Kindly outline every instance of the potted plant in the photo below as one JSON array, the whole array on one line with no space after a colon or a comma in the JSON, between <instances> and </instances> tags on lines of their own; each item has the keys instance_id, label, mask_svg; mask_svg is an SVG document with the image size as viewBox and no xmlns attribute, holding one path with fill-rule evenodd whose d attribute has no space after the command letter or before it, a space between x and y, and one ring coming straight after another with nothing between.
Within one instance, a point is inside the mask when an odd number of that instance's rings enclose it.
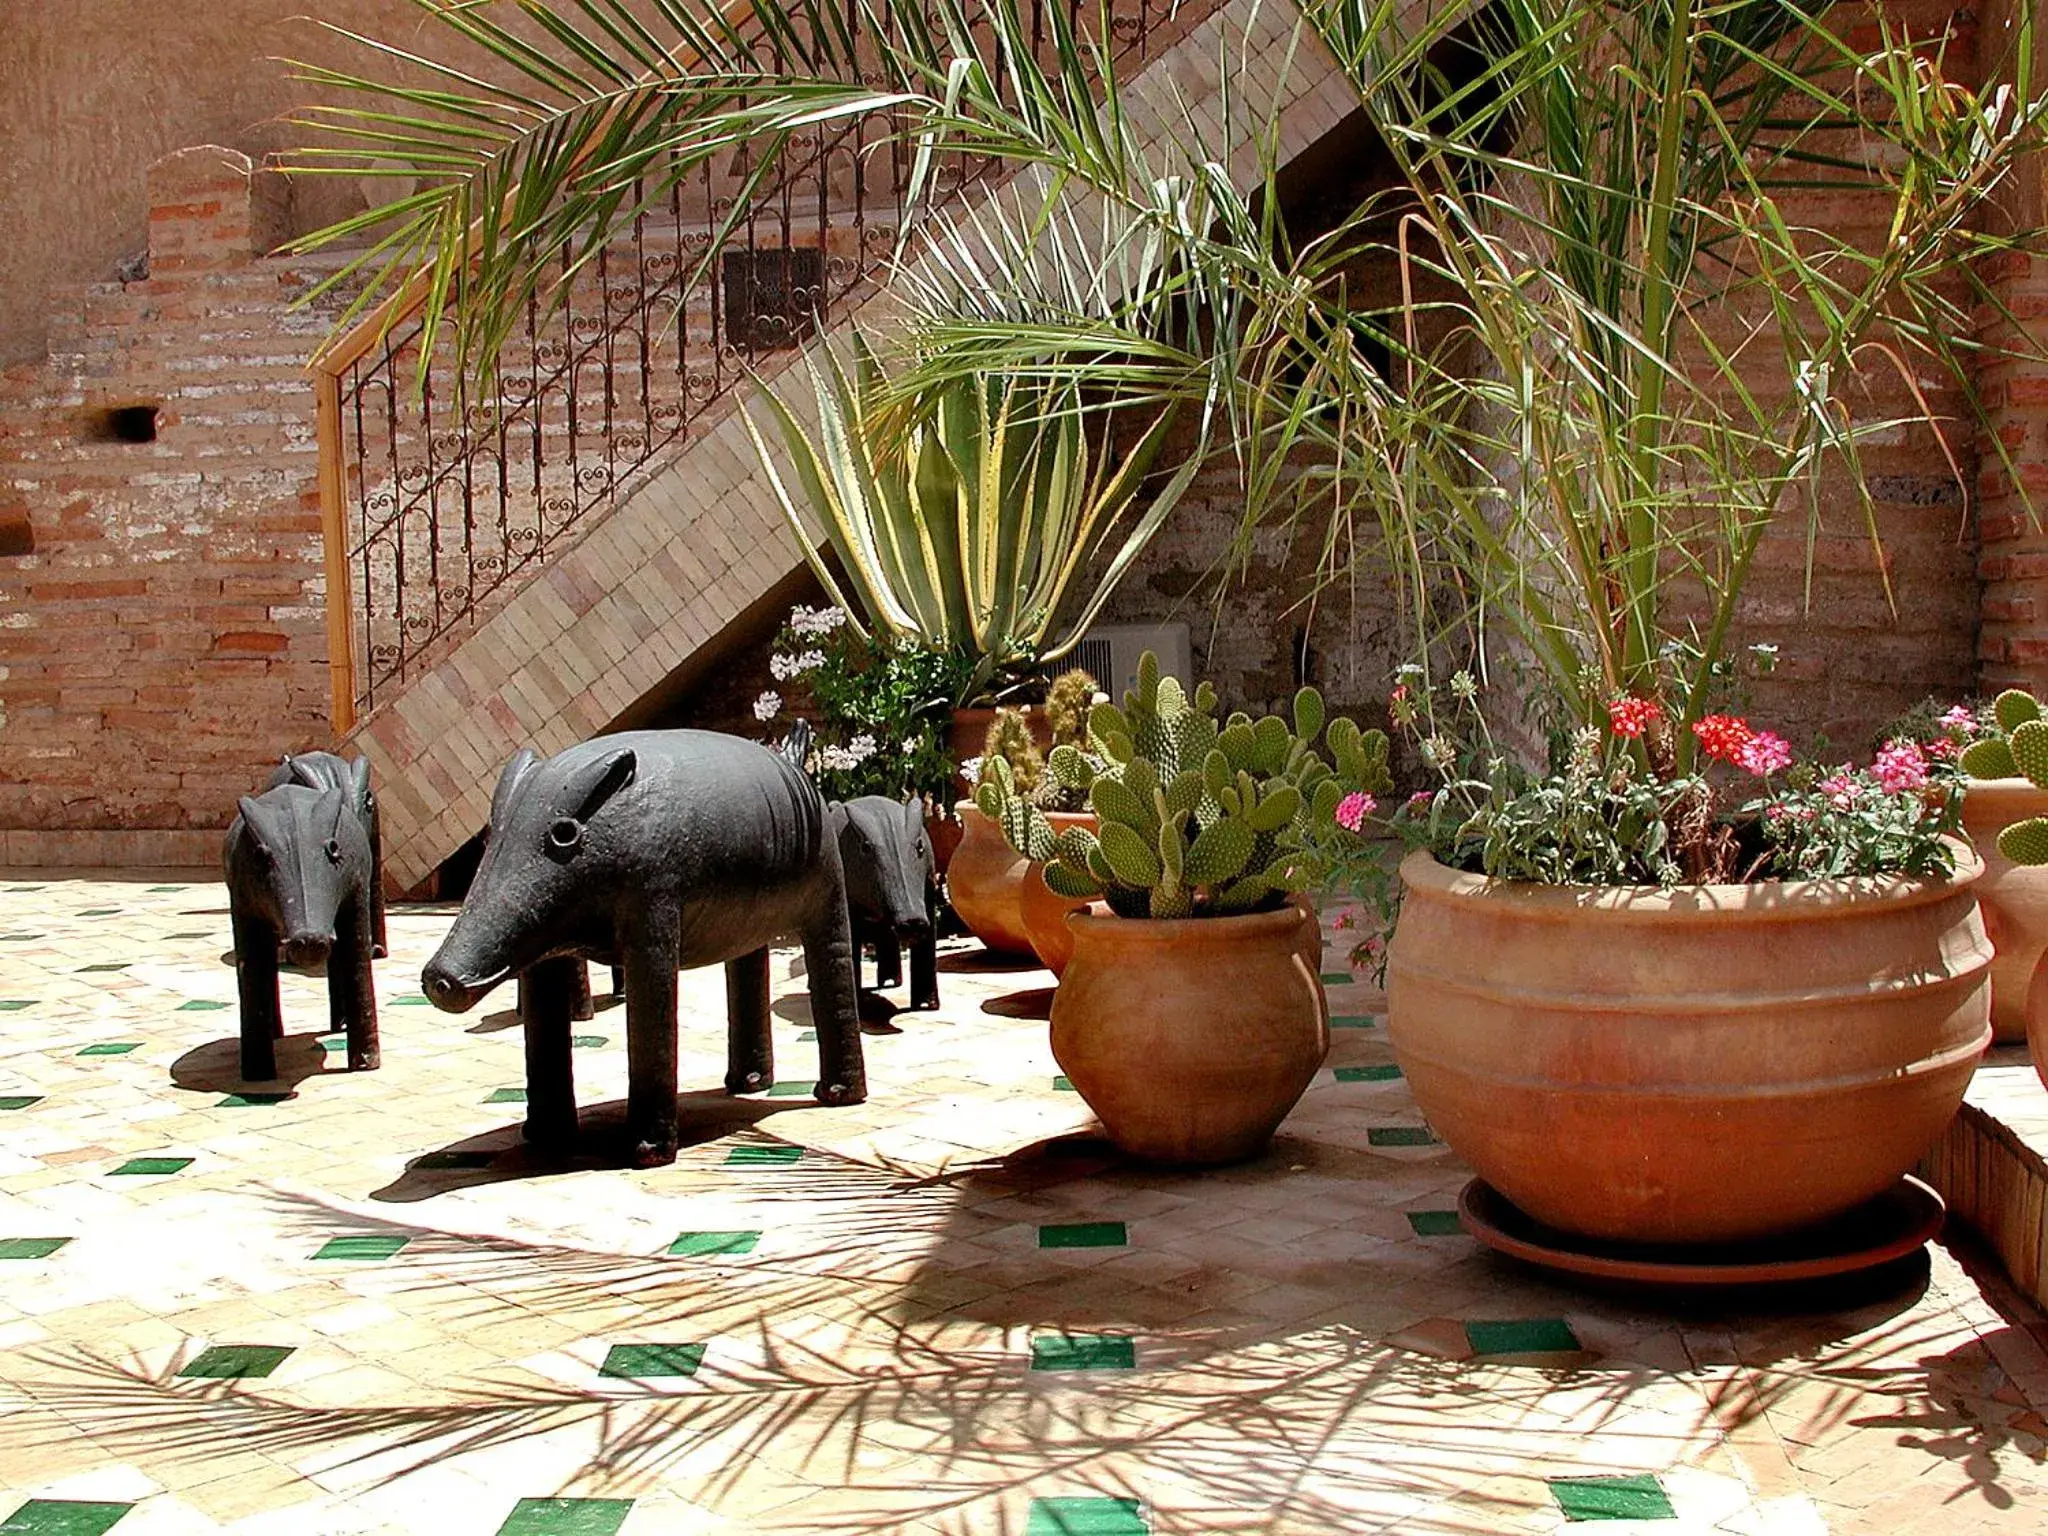
<instances>
[{"instance_id":1,"label":"potted plant","mask_svg":"<svg viewBox=\"0 0 2048 1536\"><path fill-rule=\"evenodd\" d=\"M962 835L946 872L948 898L961 921L993 953L1026 956L1034 953L1021 906L1030 860L1010 846L995 823L982 813L973 799L961 799L954 810ZM968 761L977 788L991 774L1002 773L1024 794L1032 792L1046 768L1031 726L1020 709L1000 708L994 712L979 758Z\"/></svg>"},{"instance_id":2,"label":"potted plant","mask_svg":"<svg viewBox=\"0 0 2048 1536\"><path fill-rule=\"evenodd\" d=\"M1213 689L1204 682L1192 698L1147 655L1121 709L1104 701L1090 712L1088 752L1068 743L1054 750L1055 773L1086 788L1100 830L1059 829L1000 772L982 786L980 804L1018 849L1043 863L1045 884L1058 896L1095 903L1066 916L1074 947L1054 999L1050 1028L1055 1058L1117 1146L1137 1156L1180 1164L1227 1163L1257 1154L1305 1089L1327 1052L1328 1028L1319 972L1321 938L1314 909L1292 898L1318 882L1334 840L1357 835L1374 786L1384 787L1386 738L1340 717L1325 723L1321 697L1311 688L1297 694L1292 719L1235 715L1219 726Z\"/></svg>"},{"instance_id":3,"label":"potted plant","mask_svg":"<svg viewBox=\"0 0 2048 1536\"><path fill-rule=\"evenodd\" d=\"M963 802L956 811L970 842L983 838L995 846L985 861L992 867L1001 859L1002 880L1013 881L1013 910L1033 954L1059 978L1072 952L1072 937L1064 919L1068 912L1087 905L1086 899L1057 895L1045 885L1042 859L1030 858L1009 843L997 822L977 807L983 783L999 784L992 793L1023 795L1037 808L1054 837L1072 827L1095 831L1098 822L1089 804L1087 783L1077 768L1094 763L1087 749L1089 713L1100 696L1095 678L1079 667L1059 675L1048 687L1043 714L1055 766L1049 765L1035 736L1012 726L1004 734L992 729L984 754L976 765L976 801ZM962 912L970 928L980 929Z\"/></svg>"},{"instance_id":4,"label":"potted plant","mask_svg":"<svg viewBox=\"0 0 2048 1536\"><path fill-rule=\"evenodd\" d=\"M1653 699L1615 699L1607 732L1583 727L1550 773L1517 771L1488 734L1469 679L1455 679L1448 723L1420 679L1404 679L1393 706L1444 781L1388 819L1415 849L1401 864L1398 921L1385 965L1391 1044L1428 1124L1507 1199L1548 1228L1597 1240L1680 1245L1759 1239L1821 1222L1883 1192L1912 1166L1953 1114L1988 1039L1989 947L1973 893L1982 865L1950 832L1956 797L1932 784L1919 747L1893 741L1865 768L1800 765L1783 739L1720 712L1683 727L1711 765L1680 768L1673 722Z\"/></svg>"}]
</instances>

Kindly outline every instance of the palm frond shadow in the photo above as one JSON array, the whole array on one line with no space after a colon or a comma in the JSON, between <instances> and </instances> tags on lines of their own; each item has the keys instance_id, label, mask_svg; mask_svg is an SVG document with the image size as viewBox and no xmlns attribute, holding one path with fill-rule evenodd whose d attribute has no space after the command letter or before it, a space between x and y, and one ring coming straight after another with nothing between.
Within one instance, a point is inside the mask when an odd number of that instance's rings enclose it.
<instances>
[{"instance_id":1,"label":"palm frond shadow","mask_svg":"<svg viewBox=\"0 0 2048 1536\"><path fill-rule=\"evenodd\" d=\"M1583 1471L1586 1436L1617 1466L1659 1465L1645 1435L1667 1444L1671 1419L1645 1428L1640 1395L1670 1384L1670 1369L1619 1356L1574 1369L1455 1364L1389 1345L1383 1326L1345 1320L1342 1306L1307 1320L1247 1324L1243 1314L1200 1314L1142 1334L1142 1370L1085 1378L1037 1375L1025 1366L1028 1333L1065 1320L1042 1298L983 1285L991 1239L1018 1221L976 1207L1062 1178L1061 1160L1026 1156L922 1173L812 1153L747 1198L804 1204L803 1244L757 1252L736 1265L453 1230L278 1191L271 1214L286 1235L404 1234L406 1263L366 1274L357 1286L391 1300L458 1290L589 1326L593 1340L616 1328L621 1297L635 1302L632 1336L713 1338L718 1344L683 1390L600 1377L590 1359L588 1384L470 1376L417 1403L323 1405L298 1400L292 1388L179 1379L183 1356L158 1368L96 1352L43 1350L22 1377L28 1434L89 1435L123 1459L202 1452L224 1442L323 1473L329 1486L381 1487L427 1466L573 1428L596 1443L567 1486L631 1492L687 1480L691 1499L715 1511L756 1467L863 1498L803 1516L808 1529L874 1530L950 1521L1018 1486L1129 1493L1133 1465L1215 1510L1260 1509L1331 1529L1351 1528L1361 1507L1429 1510L1432 1530L1491 1530L1489 1511L1443 1507L1484 1468L1526 1476ZM1793 1401L1813 1433L1868 1423L1917 1430L1930 1457L1965 1460L1987 1499L1998 1499L1996 1440L1958 1420L1909 1344L1927 1324L1912 1286L1846 1312L1810 1295L1739 1356L1716 1349L1745 1318L1709 1301L1661 1318L1684 1337L1698 1403L1684 1431L1699 1440L1761 1422ZM1655 1300L1606 1309L1619 1325L1659 1321ZM1093 1302L1095 1322L1115 1325L1115 1294ZM1068 1166L1112 1178L1106 1157ZM977 1532L999 1518L992 1503L973 1512ZM1451 1272L1496 1265L1478 1257L1446 1265Z\"/></svg>"}]
</instances>

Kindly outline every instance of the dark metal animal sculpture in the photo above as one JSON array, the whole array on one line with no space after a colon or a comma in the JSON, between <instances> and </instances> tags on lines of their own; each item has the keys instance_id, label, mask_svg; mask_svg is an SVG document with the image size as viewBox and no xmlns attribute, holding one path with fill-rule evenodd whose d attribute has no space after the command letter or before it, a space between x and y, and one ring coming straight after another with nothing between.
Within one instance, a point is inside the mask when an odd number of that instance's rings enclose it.
<instances>
[{"instance_id":1,"label":"dark metal animal sculpture","mask_svg":"<svg viewBox=\"0 0 2048 1536\"><path fill-rule=\"evenodd\" d=\"M863 945L874 946L878 988L902 983L902 949L908 945L911 963L911 1007L925 1010L940 1006L936 961L937 871L921 799L902 802L876 795L833 804L828 808L843 863L856 964Z\"/></svg>"},{"instance_id":2,"label":"dark metal animal sculpture","mask_svg":"<svg viewBox=\"0 0 2048 1536\"><path fill-rule=\"evenodd\" d=\"M768 944L787 934L801 938L820 1055L817 1099L830 1105L861 1102L866 1088L842 867L820 795L802 771L767 747L720 733L679 730L625 733L583 743L546 760L524 750L507 766L497 786L483 858L456 922L422 975L424 993L445 1011L463 1012L509 975L526 977L527 1139L558 1147L576 1134L570 1026L583 961L613 962L624 968L629 1080L628 1117L637 1165L672 1161L677 1149L677 971L722 962L728 973L728 1091L758 1091L774 1083L769 1023Z\"/></svg>"},{"instance_id":3,"label":"dark metal animal sculpture","mask_svg":"<svg viewBox=\"0 0 2048 1536\"><path fill-rule=\"evenodd\" d=\"M326 967L331 1030L346 1030L349 1067L361 1070L376 1069L380 1060L372 969L375 903L372 850L349 793L340 786L316 788L292 782L240 800L238 816L228 830L223 853L234 937L240 1010L241 1074L245 1080L264 1081L276 1078L275 1041L284 1033L278 982L279 959L297 968Z\"/></svg>"},{"instance_id":4,"label":"dark metal animal sculpture","mask_svg":"<svg viewBox=\"0 0 2048 1536\"><path fill-rule=\"evenodd\" d=\"M370 850L374 899L373 924L375 958L384 958L388 953L387 919L382 874L380 814L371 787L368 759L359 757L351 761L324 750L287 756L271 776L268 788L294 783L317 789L340 788L345 793L363 826Z\"/></svg>"}]
</instances>

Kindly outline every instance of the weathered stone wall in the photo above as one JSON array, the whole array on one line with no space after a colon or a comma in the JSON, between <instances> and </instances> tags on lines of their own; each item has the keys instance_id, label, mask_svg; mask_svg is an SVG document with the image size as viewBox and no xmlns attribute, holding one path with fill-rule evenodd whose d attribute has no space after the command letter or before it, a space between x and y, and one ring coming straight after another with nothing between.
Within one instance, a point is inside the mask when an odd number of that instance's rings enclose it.
<instances>
[{"instance_id":1,"label":"weathered stone wall","mask_svg":"<svg viewBox=\"0 0 2048 1536\"><path fill-rule=\"evenodd\" d=\"M151 278L57 290L50 298L50 356L0 375L0 524L17 531L0 560L0 863L204 864L217 858L219 829L280 753L328 743L324 568L314 481L313 407L303 364L332 315L291 306L316 274L296 263L253 257L268 245L266 181L234 150L198 147L167 158L149 174Z\"/></svg>"}]
</instances>

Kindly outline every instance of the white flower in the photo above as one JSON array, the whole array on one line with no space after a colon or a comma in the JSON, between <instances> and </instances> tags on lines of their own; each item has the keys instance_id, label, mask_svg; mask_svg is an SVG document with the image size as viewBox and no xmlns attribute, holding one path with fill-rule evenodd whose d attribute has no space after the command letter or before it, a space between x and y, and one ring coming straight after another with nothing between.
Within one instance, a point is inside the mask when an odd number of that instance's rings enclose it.
<instances>
[{"instance_id":1,"label":"white flower","mask_svg":"<svg viewBox=\"0 0 2048 1536\"><path fill-rule=\"evenodd\" d=\"M773 719L781 710L783 701L779 693L769 689L760 694L754 702L753 709L756 720L764 723Z\"/></svg>"},{"instance_id":2,"label":"white flower","mask_svg":"<svg viewBox=\"0 0 2048 1536\"><path fill-rule=\"evenodd\" d=\"M981 755L962 760L959 765L959 773L970 784L978 784L984 759Z\"/></svg>"},{"instance_id":3,"label":"white flower","mask_svg":"<svg viewBox=\"0 0 2048 1536\"><path fill-rule=\"evenodd\" d=\"M799 636L814 637L829 634L847 622L847 613L836 605L812 609L799 605L791 610L788 622L790 630Z\"/></svg>"},{"instance_id":4,"label":"white flower","mask_svg":"<svg viewBox=\"0 0 2048 1536\"><path fill-rule=\"evenodd\" d=\"M770 658L769 669L774 679L779 682L788 681L798 674L797 658L781 653L774 653Z\"/></svg>"},{"instance_id":5,"label":"white flower","mask_svg":"<svg viewBox=\"0 0 2048 1536\"><path fill-rule=\"evenodd\" d=\"M811 649L792 659L792 675L798 675L819 669L825 665L826 658L821 650Z\"/></svg>"},{"instance_id":6,"label":"white flower","mask_svg":"<svg viewBox=\"0 0 2048 1536\"><path fill-rule=\"evenodd\" d=\"M854 737L848 744L847 750L852 756L855 763L864 761L875 754L878 749L878 744L873 734L863 733Z\"/></svg>"},{"instance_id":7,"label":"white flower","mask_svg":"<svg viewBox=\"0 0 2048 1536\"><path fill-rule=\"evenodd\" d=\"M820 757L824 768L833 771L848 771L858 766L860 760L851 754L847 749L836 746L827 746L821 749Z\"/></svg>"}]
</instances>

